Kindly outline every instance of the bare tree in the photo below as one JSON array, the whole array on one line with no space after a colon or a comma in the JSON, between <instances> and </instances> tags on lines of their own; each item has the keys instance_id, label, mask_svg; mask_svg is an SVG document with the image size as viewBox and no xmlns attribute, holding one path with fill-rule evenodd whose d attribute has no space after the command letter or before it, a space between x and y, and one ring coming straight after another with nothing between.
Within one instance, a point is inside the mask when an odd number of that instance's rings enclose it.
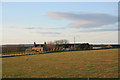
<instances>
[{"instance_id":1,"label":"bare tree","mask_svg":"<svg viewBox=\"0 0 120 80\"><path fill-rule=\"evenodd\" d=\"M53 44L55 43L51 41L46 44Z\"/></svg>"},{"instance_id":2,"label":"bare tree","mask_svg":"<svg viewBox=\"0 0 120 80\"><path fill-rule=\"evenodd\" d=\"M69 41L64 39L62 40L58 40L54 41L54 44L59 45L64 44L68 44L69 42Z\"/></svg>"}]
</instances>

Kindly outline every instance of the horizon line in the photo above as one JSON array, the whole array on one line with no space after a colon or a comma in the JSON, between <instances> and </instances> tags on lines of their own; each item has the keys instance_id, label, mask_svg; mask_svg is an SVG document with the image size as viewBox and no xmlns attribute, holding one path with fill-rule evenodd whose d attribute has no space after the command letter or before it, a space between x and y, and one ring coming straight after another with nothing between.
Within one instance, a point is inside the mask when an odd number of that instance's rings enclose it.
<instances>
[{"instance_id":1,"label":"horizon line","mask_svg":"<svg viewBox=\"0 0 120 80\"><path fill-rule=\"evenodd\" d=\"M1 45L24 45L27 44L25 45L30 44L35 44L33 43L3 43L5 44L0 44ZM96 44L120 44L120 43L95 43L83 42L75 42L76 44L79 43L83 43ZM37 42L39 43L36 44L44 44L44 42L42 43ZM72 43L74 44L74 42L69 42L69 44Z\"/></svg>"}]
</instances>

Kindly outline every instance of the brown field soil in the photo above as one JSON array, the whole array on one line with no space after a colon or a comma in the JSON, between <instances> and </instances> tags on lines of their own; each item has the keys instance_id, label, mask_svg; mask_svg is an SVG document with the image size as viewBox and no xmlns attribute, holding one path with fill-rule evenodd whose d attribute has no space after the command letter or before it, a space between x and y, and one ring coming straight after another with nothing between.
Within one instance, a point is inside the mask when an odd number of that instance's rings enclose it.
<instances>
[{"instance_id":1,"label":"brown field soil","mask_svg":"<svg viewBox=\"0 0 120 80\"><path fill-rule=\"evenodd\" d=\"M2 58L2 77L5 78L89 78L118 78L118 49L106 49L104 50L96 50L82 51L78 51L62 52L54 53L40 54L24 56L14 57Z\"/></svg>"}]
</instances>

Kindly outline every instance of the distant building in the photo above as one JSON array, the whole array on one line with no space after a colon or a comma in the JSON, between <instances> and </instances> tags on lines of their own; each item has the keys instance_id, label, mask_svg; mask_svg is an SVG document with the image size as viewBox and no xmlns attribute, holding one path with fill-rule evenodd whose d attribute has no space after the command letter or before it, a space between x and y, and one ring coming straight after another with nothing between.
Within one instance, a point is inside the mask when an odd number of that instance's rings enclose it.
<instances>
[{"instance_id":1,"label":"distant building","mask_svg":"<svg viewBox=\"0 0 120 80\"><path fill-rule=\"evenodd\" d=\"M46 42L43 44L36 44L34 41L34 46L30 48L26 49L26 51L24 52L29 53L35 53L39 52L37 53L50 52L59 51L63 51L76 50L85 50L92 49L92 48L88 43L84 43L80 44L81 43L75 44L62 44L58 45L52 44L46 44Z\"/></svg>"},{"instance_id":2,"label":"distant building","mask_svg":"<svg viewBox=\"0 0 120 80\"><path fill-rule=\"evenodd\" d=\"M94 47L91 49L102 49L102 47Z\"/></svg>"},{"instance_id":3,"label":"distant building","mask_svg":"<svg viewBox=\"0 0 120 80\"><path fill-rule=\"evenodd\" d=\"M112 46L110 45L105 46L108 48L112 48Z\"/></svg>"}]
</instances>

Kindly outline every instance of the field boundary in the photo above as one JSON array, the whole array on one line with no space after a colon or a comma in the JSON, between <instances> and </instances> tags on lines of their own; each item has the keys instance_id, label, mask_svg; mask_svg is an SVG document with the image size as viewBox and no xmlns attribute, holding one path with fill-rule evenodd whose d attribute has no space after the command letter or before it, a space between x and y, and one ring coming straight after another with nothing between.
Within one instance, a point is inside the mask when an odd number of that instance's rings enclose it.
<instances>
[{"instance_id":1,"label":"field boundary","mask_svg":"<svg viewBox=\"0 0 120 80\"><path fill-rule=\"evenodd\" d=\"M0 80L120 80L120 78L3 78Z\"/></svg>"},{"instance_id":2,"label":"field boundary","mask_svg":"<svg viewBox=\"0 0 120 80\"><path fill-rule=\"evenodd\" d=\"M88 50L75 50L63 51L54 51L41 53L35 53L23 54L16 54L4 55L0 56L0 58L15 57L22 56L34 55L43 54L53 53L64 52L77 51L86 51L99 50L109 50L107 49L92 49ZM120 48L109 48L112 49L120 49Z\"/></svg>"}]
</instances>

